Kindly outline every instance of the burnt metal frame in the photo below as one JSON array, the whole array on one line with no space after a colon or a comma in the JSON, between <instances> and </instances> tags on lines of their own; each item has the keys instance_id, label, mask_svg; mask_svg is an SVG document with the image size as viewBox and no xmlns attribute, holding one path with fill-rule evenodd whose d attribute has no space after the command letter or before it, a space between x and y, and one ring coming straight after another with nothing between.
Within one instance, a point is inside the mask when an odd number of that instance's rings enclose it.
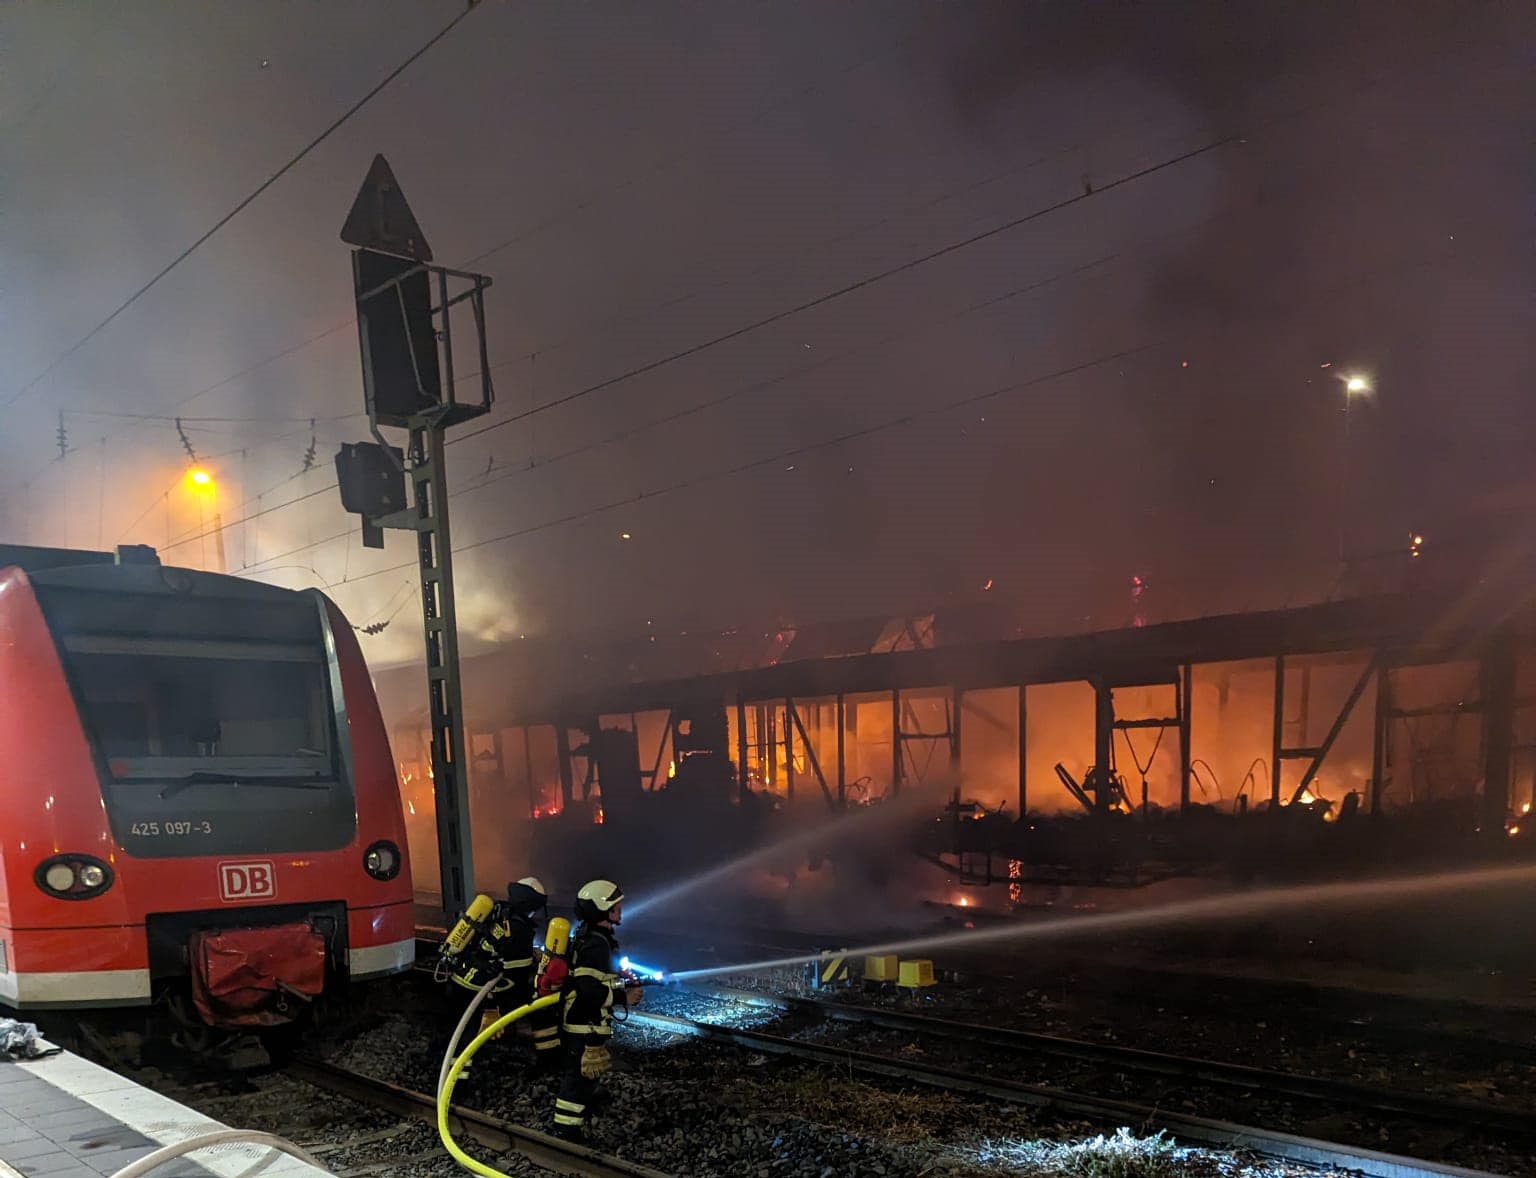
<instances>
[{"instance_id":1,"label":"burnt metal frame","mask_svg":"<svg viewBox=\"0 0 1536 1178\"><path fill-rule=\"evenodd\" d=\"M810 695L835 699L839 710L838 799L846 801L847 697L963 682L965 689L1018 688L1018 812L1028 813L1029 685L1091 680L1094 668L1112 669L1163 660L1180 666L1181 742L1181 804L1189 804L1193 666L1201 664L1375 651L1393 666L1483 659L1486 693L1485 729L1495 737L1485 741L1486 813L1507 807L1514 707L1532 702L1515 700L1511 663L1517 650L1530 650L1535 613L1529 596L1516 585L1514 593L1499 588L1433 592L1334 602L1247 615L1227 615L1120 631L1046 639L1016 639L951 648L942 647L780 664L682 681L616 685L601 696L581 692L558 705L566 713L580 701L605 712L661 709L677 693L709 691L713 683L737 708L741 788L746 789L748 752L746 712L760 701ZM1390 676L1381 675L1375 692L1376 734L1371 781L1371 810L1378 813L1386 752L1382 738L1392 699ZM535 711L508 721L526 724L547 721L550 711ZM1257 761L1268 769L1279 758ZM1278 720L1284 722L1282 694ZM1279 799L1272 781L1271 800Z\"/></svg>"},{"instance_id":2,"label":"burnt metal frame","mask_svg":"<svg viewBox=\"0 0 1536 1178\"><path fill-rule=\"evenodd\" d=\"M795 702L792 697L786 697L784 704L787 716L785 738L785 748L791 799L794 779L794 733L798 732L806 754L807 761L816 779L828 808L836 811L839 807L840 798L834 798Z\"/></svg>"},{"instance_id":3,"label":"burnt metal frame","mask_svg":"<svg viewBox=\"0 0 1536 1178\"><path fill-rule=\"evenodd\" d=\"M1166 682L1123 684L1117 686L1164 686L1174 688L1175 714L1170 717L1148 717L1133 719L1121 719L1113 710L1113 685L1108 690L1108 713L1111 733L1118 732L1125 736L1127 747L1135 758L1135 750L1130 743L1129 730L1155 729L1165 733L1168 728L1175 728L1179 732L1181 769L1180 810L1188 809L1188 745L1189 719L1187 713L1188 690L1187 683L1191 670L1187 664L1174 670L1172 679ZM1140 807L1143 814L1147 813L1148 803L1145 780L1143 777Z\"/></svg>"},{"instance_id":4,"label":"burnt metal frame","mask_svg":"<svg viewBox=\"0 0 1536 1178\"><path fill-rule=\"evenodd\" d=\"M1286 658L1283 654L1276 656L1273 710L1274 720L1270 782L1272 808L1281 805L1281 780L1284 761L1288 759L1306 759L1308 763L1302 777L1287 804L1295 804L1313 781L1373 676L1382 673L1387 662L1382 651L1376 649L1371 655L1333 721L1321 744L1316 746L1284 746L1283 739L1286 669ZM1305 704L1303 710L1303 724L1306 719ZM1373 783L1373 793L1378 791Z\"/></svg>"},{"instance_id":5,"label":"burnt metal frame","mask_svg":"<svg viewBox=\"0 0 1536 1178\"><path fill-rule=\"evenodd\" d=\"M957 685L951 684L945 701L946 727L942 732L924 733L910 701L904 697L901 688L892 689L892 796L899 796L901 786L906 779L907 743L945 741L949 743L952 765L957 765L959 757L959 700L963 690ZM913 730L903 730L903 716L913 724ZM923 691L923 688L908 688L915 691Z\"/></svg>"}]
</instances>

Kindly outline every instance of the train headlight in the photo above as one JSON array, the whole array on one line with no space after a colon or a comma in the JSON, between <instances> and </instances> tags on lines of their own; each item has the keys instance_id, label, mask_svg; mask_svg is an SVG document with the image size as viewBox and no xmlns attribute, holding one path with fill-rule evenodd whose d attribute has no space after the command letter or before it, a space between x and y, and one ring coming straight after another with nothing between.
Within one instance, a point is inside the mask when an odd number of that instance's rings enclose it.
<instances>
[{"instance_id":1,"label":"train headlight","mask_svg":"<svg viewBox=\"0 0 1536 1178\"><path fill-rule=\"evenodd\" d=\"M383 881L391 880L397 876L401 868L402 860L399 848L389 840L381 840L370 845L364 854L363 865L367 874L376 879Z\"/></svg>"},{"instance_id":2,"label":"train headlight","mask_svg":"<svg viewBox=\"0 0 1536 1178\"><path fill-rule=\"evenodd\" d=\"M89 899L107 890L113 882L113 870L105 863L89 855L64 854L54 856L40 864L34 874L34 880L41 890L55 898L71 900Z\"/></svg>"},{"instance_id":3,"label":"train headlight","mask_svg":"<svg viewBox=\"0 0 1536 1178\"><path fill-rule=\"evenodd\" d=\"M43 881L47 889L59 893L65 893L71 890L76 882L76 871L70 864L62 862L55 862L44 872Z\"/></svg>"}]
</instances>

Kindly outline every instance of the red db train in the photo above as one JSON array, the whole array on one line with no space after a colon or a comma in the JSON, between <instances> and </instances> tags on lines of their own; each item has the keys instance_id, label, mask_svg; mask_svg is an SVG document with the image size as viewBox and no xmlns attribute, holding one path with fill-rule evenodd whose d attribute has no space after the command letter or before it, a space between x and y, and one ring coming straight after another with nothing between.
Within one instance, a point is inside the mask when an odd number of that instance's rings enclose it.
<instances>
[{"instance_id":1,"label":"red db train","mask_svg":"<svg viewBox=\"0 0 1536 1178\"><path fill-rule=\"evenodd\" d=\"M317 999L351 981L403 971L414 961L414 919L404 823L391 753L367 668L349 624L326 597L221 575L162 566L152 548L120 548L113 554L0 545L0 1009L164 1005L181 1021L221 1027L264 1027L290 1022Z\"/></svg>"}]
</instances>

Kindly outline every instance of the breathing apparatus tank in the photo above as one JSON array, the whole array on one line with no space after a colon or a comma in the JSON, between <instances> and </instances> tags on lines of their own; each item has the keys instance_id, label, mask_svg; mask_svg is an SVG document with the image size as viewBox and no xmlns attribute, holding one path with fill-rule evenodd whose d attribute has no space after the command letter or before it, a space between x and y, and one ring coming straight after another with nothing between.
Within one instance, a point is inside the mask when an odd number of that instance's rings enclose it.
<instances>
[{"instance_id":1,"label":"breathing apparatus tank","mask_svg":"<svg viewBox=\"0 0 1536 1178\"><path fill-rule=\"evenodd\" d=\"M494 900L487 894L481 893L475 897L449 933L442 946L442 955L448 958L455 958L468 947L494 912Z\"/></svg>"},{"instance_id":2,"label":"breathing apparatus tank","mask_svg":"<svg viewBox=\"0 0 1536 1178\"><path fill-rule=\"evenodd\" d=\"M570 922L562 917L553 917L546 925L543 948L537 969L536 980L536 992L541 997L558 991L563 985L568 968L565 958L570 942Z\"/></svg>"}]
</instances>

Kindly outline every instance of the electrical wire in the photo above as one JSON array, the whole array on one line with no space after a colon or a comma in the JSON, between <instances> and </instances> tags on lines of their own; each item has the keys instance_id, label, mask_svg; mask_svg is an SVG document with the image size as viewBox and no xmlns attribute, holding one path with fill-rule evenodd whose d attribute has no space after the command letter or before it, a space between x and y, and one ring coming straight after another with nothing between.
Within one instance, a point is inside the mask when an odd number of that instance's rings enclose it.
<instances>
[{"instance_id":1,"label":"electrical wire","mask_svg":"<svg viewBox=\"0 0 1536 1178\"><path fill-rule=\"evenodd\" d=\"M618 183L584 197L571 208L556 214L483 250L460 264L459 269L467 269L511 246L533 238L562 223L574 212L583 212L600 198L617 193L699 154L691 149L648 171L634 173ZM304 350L338 332L355 325L356 317L350 317L316 334L297 342L195 392L175 403L176 407L186 405L270 364ZM777 99L750 117L727 128L727 137L755 124L778 108L823 88L823 83L803 87L791 94ZM877 52L843 69L838 77L853 73L883 56L885 52ZM558 342L552 347L559 347L586 333L574 333L567 340ZM898 49L914 38L908 37L899 40L891 49ZM467 0L471 8L479 0ZM698 292L683 297L693 298ZM22 488L30 485L30 479Z\"/></svg>"},{"instance_id":2,"label":"electrical wire","mask_svg":"<svg viewBox=\"0 0 1536 1178\"><path fill-rule=\"evenodd\" d=\"M452 439L462 443L641 376L812 309L819 307L980 243L1101 194L1118 189L1240 141L1240 136L1231 135L1216 139L1107 182L1089 192L1081 192L900 263L868 275L718 335L630 369L532 408Z\"/></svg>"},{"instance_id":3,"label":"electrical wire","mask_svg":"<svg viewBox=\"0 0 1536 1178\"><path fill-rule=\"evenodd\" d=\"M492 544L518 538L588 519L606 512L785 461L916 422L924 418L1061 379L1092 368L1171 346L1176 342L1170 337L1123 349L1036 377L1013 383L896 417L819 441L804 444L702 476L677 481L635 495L619 498L556 518L453 548L455 554ZM1426 266L1442 260L1454 251L1441 250L1426 258L1420 257L1409 263L1400 260L1335 285L1333 293L1350 293L1368 281L1401 273L1405 268ZM350 528L266 558L276 560L351 536L355 529ZM351 584L414 566L411 561L372 571L353 578ZM259 570L262 562L256 562L250 569Z\"/></svg>"},{"instance_id":4,"label":"electrical wire","mask_svg":"<svg viewBox=\"0 0 1536 1178\"><path fill-rule=\"evenodd\" d=\"M457 444L499 429L505 425L509 425L554 408L588 395L602 389L607 389L613 385L654 369L686 355L695 355L708 347L713 347L716 342L722 342L726 339L732 339L761 327L802 311L840 297L845 294L884 280L890 276L904 273L949 254L992 237L1007 230L1048 214L1062 207L1067 207L1085 200L1093 195L1100 195L1135 180L1151 175L1175 164L1180 163L1208 151L1212 151L1216 147L1233 141L1233 137L1228 137L1181 154L1148 167L1105 184L1090 194L1077 194L1065 201L1060 201L1056 204L1032 211L1001 226L995 226L980 233L975 233L964 240L951 243L916 258L911 258L898 266L892 267L874 275L866 276L860 280L823 295L818 296L807 303L801 303L796 306L781 310L765 319L760 319L755 323L735 330L724 336L719 336L712 341L692 347L684 352L675 353L669 358L663 358L636 369L632 369L592 385L588 385L587 389L577 390L555 399L535 406L493 424L478 430L474 430L466 435L459 435L449 439L449 445ZM305 495L265 509L264 513L268 513L310 498L320 491L313 491L309 495ZM703 409L707 409L708 405L700 405L699 410L683 410L673 417L680 418L688 415L692 412L699 412ZM243 518L236 521L230 521L222 526L227 528L244 521ZM176 543L181 544L200 538L200 536L192 536ZM1092 267L1077 267L1077 270L1072 270L1069 275ZM732 396L723 396L718 402L728 401ZM337 484L331 484L325 490L333 490ZM773 384L774 381L765 381L762 386ZM611 438L603 444L609 444L617 439ZM325 544L330 541L316 541L315 544ZM986 306L985 302L977 306ZM1097 266L1098 262L1090 265ZM618 437L623 439L625 434ZM248 519L254 516L247 516ZM308 548L314 545L307 545ZM492 366L494 370L496 366Z\"/></svg>"},{"instance_id":5,"label":"electrical wire","mask_svg":"<svg viewBox=\"0 0 1536 1178\"><path fill-rule=\"evenodd\" d=\"M192 416L170 414L132 413L78 409L67 409L62 411L66 416L163 423L178 422L190 425L205 426L209 424L257 424L332 423L366 416L366 411L327 416L317 416L310 414L250 417Z\"/></svg>"},{"instance_id":6,"label":"electrical wire","mask_svg":"<svg viewBox=\"0 0 1536 1178\"><path fill-rule=\"evenodd\" d=\"M463 442L574 401L694 355L810 309L820 306L1043 217L1231 144L1248 143L1254 136L1250 133L1223 136L1139 170L1096 185L1092 189L950 243L934 251L909 260L717 336L630 369L622 373L452 439L451 443ZM1355 86L1343 97L1306 102L1268 117L1270 127L1360 96L1413 63L1399 62ZM528 356L488 366L488 371L497 371ZM1434 52L1434 59L1442 63L1449 51L1442 45ZM456 383L480 377L480 372L469 372Z\"/></svg>"},{"instance_id":7,"label":"electrical wire","mask_svg":"<svg viewBox=\"0 0 1536 1178\"><path fill-rule=\"evenodd\" d=\"M445 37L475 9L477 0L469 0L463 10L352 105L276 171L95 326L27 383L0 403L0 407L7 407L29 392L83 348L144 295L265 192L357 113L401 74Z\"/></svg>"},{"instance_id":8,"label":"electrical wire","mask_svg":"<svg viewBox=\"0 0 1536 1178\"><path fill-rule=\"evenodd\" d=\"M712 482L864 438L895 428L914 424L927 417L1060 379L1158 349L1165 345L1160 341L1123 349L1036 377L989 390L938 406L919 410L822 440L804 444L701 476L676 481L657 488L581 510L547 521L454 547L453 552L457 554L587 519L617 508L636 504L684 489ZM269 558L275 560L350 536L353 528L315 541ZM361 574L351 583L415 566L415 561Z\"/></svg>"},{"instance_id":9,"label":"electrical wire","mask_svg":"<svg viewBox=\"0 0 1536 1178\"><path fill-rule=\"evenodd\" d=\"M514 416L470 433L449 439L449 444L456 444L505 425L511 424L515 421L521 420L534 414L589 394L600 388L610 387L614 384L640 372L647 371L685 355L691 354L729 338L733 338L748 331L754 330L765 323L775 321L829 299L838 297L842 294L873 282L879 281L884 277L910 269L927 261L991 236L1023 222L1045 214L1055 209L1087 198L1088 194L1081 194L1050 208L1039 210L1001 226L997 226L959 242L953 243L934 252L906 262L899 266L872 276L806 303L801 304L796 307L786 309L764 320L760 320L753 324L748 325L726 335L693 347L680 353L675 353L670 357L665 357L659 360L609 379L587 389L577 391ZM1132 180L1204 152L1233 141L1233 136L1226 139L1215 141L1197 149L1138 172L1101 186L1094 191L1093 195L1109 190L1116 186L1127 183ZM303 548L291 551L301 551L305 548L313 547L336 540L350 534L350 530L322 540L313 542ZM302 501L319 492L315 492L283 504L275 505L265 511L273 511L280 510L283 506ZM1379 83L1380 77L1359 88L1362 90ZM621 439L625 436L620 434L618 438L609 439L605 444ZM780 456L776 456L766 461L777 460ZM666 489L660 492L653 492L649 494L665 493ZM619 503L608 506L617 506L623 504ZM1299 112L1291 112L1292 117ZM280 559L280 556L267 559ZM599 510L605 510L610 508L606 507ZM292 552L283 554L288 556ZM225 526L234 526L230 524Z\"/></svg>"}]
</instances>

